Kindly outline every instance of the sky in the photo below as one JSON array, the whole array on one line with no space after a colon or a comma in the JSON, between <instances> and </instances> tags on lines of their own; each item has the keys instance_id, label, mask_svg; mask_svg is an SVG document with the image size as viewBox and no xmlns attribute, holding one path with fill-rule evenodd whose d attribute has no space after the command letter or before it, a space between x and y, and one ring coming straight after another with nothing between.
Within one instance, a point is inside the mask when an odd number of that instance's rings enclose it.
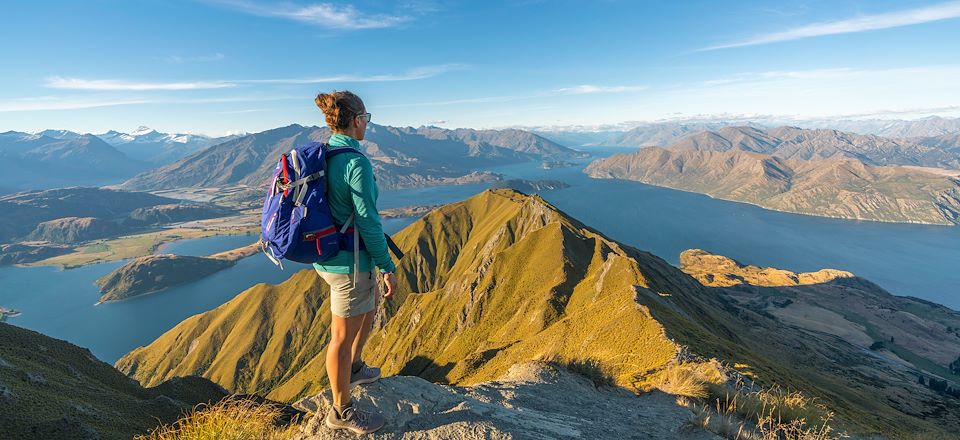
<instances>
[{"instance_id":1,"label":"sky","mask_svg":"<svg viewBox=\"0 0 960 440\"><path fill-rule=\"evenodd\" d=\"M0 131L58 129L97 133L113 130L129 132L143 125L165 132L217 135L260 131L290 124L323 125L323 117L312 100L319 91L350 90L362 97L375 123L397 126L435 125L448 128L550 127L612 125L670 119L775 116L780 117L911 118L929 115L960 116L960 1L653 1L439 1L421 0L338 2L247 0L40 0L0 4Z\"/></svg>"}]
</instances>

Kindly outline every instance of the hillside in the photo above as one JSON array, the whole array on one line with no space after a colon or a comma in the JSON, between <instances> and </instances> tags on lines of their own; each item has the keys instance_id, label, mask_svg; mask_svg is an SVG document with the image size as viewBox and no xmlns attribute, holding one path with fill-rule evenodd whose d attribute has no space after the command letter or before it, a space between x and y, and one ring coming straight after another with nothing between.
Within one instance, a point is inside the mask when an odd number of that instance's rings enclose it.
<instances>
[{"instance_id":1,"label":"hillside","mask_svg":"<svg viewBox=\"0 0 960 440\"><path fill-rule=\"evenodd\" d=\"M579 153L530 133L517 130L498 131L484 130L459 130L453 131L429 127L413 128L397 128L370 124L362 145L365 153L371 160L381 188L394 188L495 180L493 175L473 173L474 167L531 160L547 157L580 157ZM207 149L169 165L152 170L135 177L124 183L123 187L130 189L166 189L182 187L215 187L237 185L259 187L274 168L280 155L299 145L314 141L324 141L331 133L327 127L305 127L295 124L234 139Z\"/></svg>"},{"instance_id":2,"label":"hillside","mask_svg":"<svg viewBox=\"0 0 960 440\"><path fill-rule=\"evenodd\" d=\"M120 220L136 209L165 204L176 203L176 200L143 193L110 190L97 188L62 188L40 191L30 191L0 197L0 212L4 213L0 225L0 243L29 234L42 222L67 217L94 217L106 220Z\"/></svg>"},{"instance_id":3,"label":"hillside","mask_svg":"<svg viewBox=\"0 0 960 440\"><path fill-rule=\"evenodd\" d=\"M5 323L0 323L0 430L4 439L72 439L129 438L136 434L145 434L161 421L169 423L198 403L219 400L227 394L220 387L205 379L196 377L178 378L151 388L142 388L109 365L98 360L86 349Z\"/></svg>"},{"instance_id":4,"label":"hillside","mask_svg":"<svg viewBox=\"0 0 960 440\"><path fill-rule=\"evenodd\" d=\"M906 370L875 376L888 362L844 341L812 342L806 333L784 325L771 314L762 314L730 297L724 290L709 288L656 257L615 242L573 220L540 199L508 190L489 190L465 201L438 208L394 236L407 255L398 265L399 294L378 318L364 358L389 374L415 375L436 382L467 386L499 378L517 363L546 358L582 365L598 365L613 382L637 392L647 391L674 363L716 356L759 383L803 391L831 407L856 431L889 433L936 430L943 426L960 427L956 418L937 419L949 410L937 393L917 384L917 377ZM137 348L117 362L117 368L147 385L182 375L199 374L233 391L260 393L277 400L290 401L317 393L326 386L323 364L329 321L326 287L312 271L301 271L280 285L257 285L214 310L187 319L146 347ZM899 386L913 389L893 406L882 397ZM859 383L866 371L871 372L867 383ZM803 355L814 349L818 356ZM778 333L776 340L764 335Z\"/></svg>"},{"instance_id":5,"label":"hillside","mask_svg":"<svg viewBox=\"0 0 960 440\"><path fill-rule=\"evenodd\" d=\"M234 211L223 207L211 204L195 204L178 203L174 204L166 204L144 207L135 209L129 213L123 223L129 225L155 225L168 224L201 219L222 217L234 213Z\"/></svg>"},{"instance_id":6,"label":"hillside","mask_svg":"<svg viewBox=\"0 0 960 440\"><path fill-rule=\"evenodd\" d=\"M62 244L72 244L105 237L122 233L125 229L118 224L93 217L65 217L39 223L36 228L25 238L32 241L43 241Z\"/></svg>"},{"instance_id":7,"label":"hillside","mask_svg":"<svg viewBox=\"0 0 960 440\"><path fill-rule=\"evenodd\" d=\"M756 334L763 337L759 342L776 340L798 349L782 351L783 361L811 367L800 373L816 383L835 382L834 390L848 401L866 398L858 391L873 388L873 398L905 414L936 420L943 427L960 425L960 339L960 312L918 298L894 296L875 284L847 272L825 269L811 273L796 274L786 270L745 265L728 258L699 250L687 250L680 257L681 269L711 287L713 294L728 298L745 312L754 316L758 323ZM832 349L843 355L831 361L825 354ZM836 365L841 358L843 367Z\"/></svg>"},{"instance_id":8,"label":"hillside","mask_svg":"<svg viewBox=\"0 0 960 440\"><path fill-rule=\"evenodd\" d=\"M702 193L718 198L751 203L765 208L796 213L852 219L950 225L960 223L960 179L915 168L869 166L857 160L837 157L823 160L786 159L762 153L769 150L769 139L760 131L727 140L734 142L722 150L710 133L689 138L667 149L652 147L642 149L634 153L617 155L593 162L584 171L592 177L634 180L649 184Z\"/></svg>"},{"instance_id":9,"label":"hillside","mask_svg":"<svg viewBox=\"0 0 960 440\"><path fill-rule=\"evenodd\" d=\"M630 384L636 368L657 369L673 359L680 347L665 336L663 326L650 316L651 310L671 315L692 313L709 323L710 312L704 312L699 284L654 256L624 247L572 220L541 200L509 190L491 190L459 203L438 208L394 237L407 255L399 266L400 297L388 304L389 314L381 319L382 330L372 336L368 358L392 375L401 372L452 383L473 383L498 377L514 364L552 354L581 360L628 356L631 367L622 366L613 372L621 383ZM202 374L231 389L262 393L276 399L290 400L322 389L323 352L329 319L326 288L311 271L301 271L280 285L257 285L215 310L188 319L148 346L136 349L118 362L117 367L146 384L185 374ZM685 332L711 340L697 324ZM669 302L657 292L676 292ZM537 271L516 270L522 267L540 267ZM283 334L283 341L268 337Z\"/></svg>"},{"instance_id":10,"label":"hillside","mask_svg":"<svg viewBox=\"0 0 960 440\"><path fill-rule=\"evenodd\" d=\"M106 275L96 281L102 295L98 303L121 300L158 291L205 277L235 264L235 259L227 259L177 255L169 254L160 254L137 258L130 261Z\"/></svg>"}]
</instances>

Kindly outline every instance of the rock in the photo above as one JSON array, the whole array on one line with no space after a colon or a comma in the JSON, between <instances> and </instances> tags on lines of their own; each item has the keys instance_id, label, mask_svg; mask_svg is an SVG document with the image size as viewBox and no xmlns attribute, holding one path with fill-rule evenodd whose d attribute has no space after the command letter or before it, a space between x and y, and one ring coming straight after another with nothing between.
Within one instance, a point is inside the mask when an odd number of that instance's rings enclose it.
<instances>
[{"instance_id":1,"label":"rock","mask_svg":"<svg viewBox=\"0 0 960 440\"><path fill-rule=\"evenodd\" d=\"M0 383L0 403L13 403L15 396L11 389L4 385Z\"/></svg>"},{"instance_id":2,"label":"rock","mask_svg":"<svg viewBox=\"0 0 960 440\"><path fill-rule=\"evenodd\" d=\"M14 366L13 365L2 358L0 358L0 367L5 368L14 368Z\"/></svg>"},{"instance_id":3,"label":"rock","mask_svg":"<svg viewBox=\"0 0 960 440\"><path fill-rule=\"evenodd\" d=\"M673 438L716 439L709 432L681 433L681 428L691 415L688 409L678 406L673 397L659 393L651 393L638 397L628 392L598 389L586 378L544 363L524 363L513 366L500 380L464 387L452 387L430 383L418 377L398 376L384 378L377 382L354 388L353 398L361 408L379 411L387 420L386 426L370 437L377 439L448 439L647 438ZM316 414L294 439L313 440L352 438L352 434L331 431L323 424L323 418L330 406L330 395L328 391L297 402L293 407Z\"/></svg>"},{"instance_id":4,"label":"rock","mask_svg":"<svg viewBox=\"0 0 960 440\"><path fill-rule=\"evenodd\" d=\"M25 376L26 380L32 384L37 385L46 385L47 381L42 373L38 372L25 372Z\"/></svg>"}]
</instances>

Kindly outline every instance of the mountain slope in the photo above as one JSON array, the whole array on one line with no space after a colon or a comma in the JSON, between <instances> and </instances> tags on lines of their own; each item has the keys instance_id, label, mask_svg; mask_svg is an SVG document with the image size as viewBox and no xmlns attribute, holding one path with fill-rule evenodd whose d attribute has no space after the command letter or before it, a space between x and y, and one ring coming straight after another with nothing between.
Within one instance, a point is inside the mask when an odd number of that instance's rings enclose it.
<instances>
[{"instance_id":1,"label":"mountain slope","mask_svg":"<svg viewBox=\"0 0 960 440\"><path fill-rule=\"evenodd\" d=\"M538 159L544 157L579 157L580 153L563 147L531 133L514 130L502 131L446 130L427 127L416 129L387 127L370 123L363 146L365 154L370 158L382 187L390 188L429 185L470 175L473 169L480 166ZM159 189L193 186L212 187L234 185L260 186L268 178L280 155L299 145L314 141L325 141L331 133L327 128L292 125L242 137L214 146L174 163L142 174L124 183L124 188Z\"/></svg>"},{"instance_id":2,"label":"mountain slope","mask_svg":"<svg viewBox=\"0 0 960 440\"><path fill-rule=\"evenodd\" d=\"M709 288L659 258L611 240L562 213L539 198L508 190L490 190L464 201L438 208L394 236L406 255L397 268L399 293L378 316L363 358L389 375L415 375L437 382L468 386L501 377L514 365L543 358L558 359L571 364L596 365L618 385L637 391L646 391L676 363L714 357L738 368L751 384L800 390L829 406L855 431L897 433L960 427L960 421L941 415L953 406L939 404L936 393L916 384L917 378L908 369L879 374L888 363L843 340L817 338L753 309L749 302L742 304L725 290ZM199 374L235 391L263 393L276 400L290 401L319 392L326 386L324 356L330 316L326 287L313 272L301 271L280 285L256 285L217 309L189 318L147 346L135 349L116 363L118 368L146 385L182 375ZM889 390L905 388L914 394L896 395L899 404L888 403Z\"/></svg>"},{"instance_id":3,"label":"mountain slope","mask_svg":"<svg viewBox=\"0 0 960 440\"><path fill-rule=\"evenodd\" d=\"M40 191L24 192L0 197L0 212L4 213L0 223L0 243L27 235L41 223L56 219L71 217L94 217L104 220L121 220L135 209L175 203L176 200L144 193L111 190L95 188L63 188Z\"/></svg>"},{"instance_id":4,"label":"mountain slope","mask_svg":"<svg viewBox=\"0 0 960 440\"><path fill-rule=\"evenodd\" d=\"M683 141L688 150L666 150L655 147L644 148L634 153L617 155L593 162L584 171L592 177L634 180L655 185L702 193L718 198L751 203L765 208L797 213L842 218L898 222L913 222L948 225L960 223L960 180L946 175L905 167L874 167L852 159L805 160L785 159L765 154L744 151L748 143L751 149L764 150L763 144L752 137L733 144L714 144L706 150L694 150L705 145L692 139ZM698 135L700 141L708 138Z\"/></svg>"},{"instance_id":5,"label":"mountain slope","mask_svg":"<svg viewBox=\"0 0 960 440\"><path fill-rule=\"evenodd\" d=\"M24 329L0 322L0 432L4 439L68 438L74 439L129 438L136 434L145 434L158 424L157 420L169 423L198 403L219 400L226 394L220 387L205 379L194 377L174 379L152 388L143 388L107 364L98 360L86 349Z\"/></svg>"},{"instance_id":6,"label":"mountain slope","mask_svg":"<svg viewBox=\"0 0 960 440\"><path fill-rule=\"evenodd\" d=\"M716 346L712 332L723 332L725 327L706 308L711 299L697 295L701 285L654 256L618 245L569 218L541 200L509 190L493 190L434 211L395 236L407 255L398 268L401 296L388 305L389 314L379 319L381 329L372 336L367 358L384 368L387 374L402 372L454 383L469 383L496 378L515 363L549 355L582 360L629 359L611 371L622 384L631 384L634 371L660 368L675 357L679 348L651 313L685 321L674 332L697 340L699 346ZM279 286L257 285L215 310L188 319L146 347L136 349L116 363L120 369L146 384L185 374L202 374L231 389L263 393L286 401L318 390L324 385L323 356L329 320L326 287L311 271L302 271ZM702 329L706 322L716 325L710 333ZM699 316L699 322L685 322L688 316Z\"/></svg>"}]
</instances>

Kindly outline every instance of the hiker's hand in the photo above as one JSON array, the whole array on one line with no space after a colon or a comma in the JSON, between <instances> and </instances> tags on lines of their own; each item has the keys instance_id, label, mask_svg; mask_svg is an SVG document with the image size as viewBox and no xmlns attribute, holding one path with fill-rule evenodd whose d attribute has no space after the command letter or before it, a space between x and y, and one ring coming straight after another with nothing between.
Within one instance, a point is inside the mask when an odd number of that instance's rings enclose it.
<instances>
[{"instance_id":1,"label":"hiker's hand","mask_svg":"<svg viewBox=\"0 0 960 440\"><path fill-rule=\"evenodd\" d=\"M386 285L386 291L384 294L384 298L389 298L393 295L397 288L396 279L394 273L384 273L384 281Z\"/></svg>"}]
</instances>

